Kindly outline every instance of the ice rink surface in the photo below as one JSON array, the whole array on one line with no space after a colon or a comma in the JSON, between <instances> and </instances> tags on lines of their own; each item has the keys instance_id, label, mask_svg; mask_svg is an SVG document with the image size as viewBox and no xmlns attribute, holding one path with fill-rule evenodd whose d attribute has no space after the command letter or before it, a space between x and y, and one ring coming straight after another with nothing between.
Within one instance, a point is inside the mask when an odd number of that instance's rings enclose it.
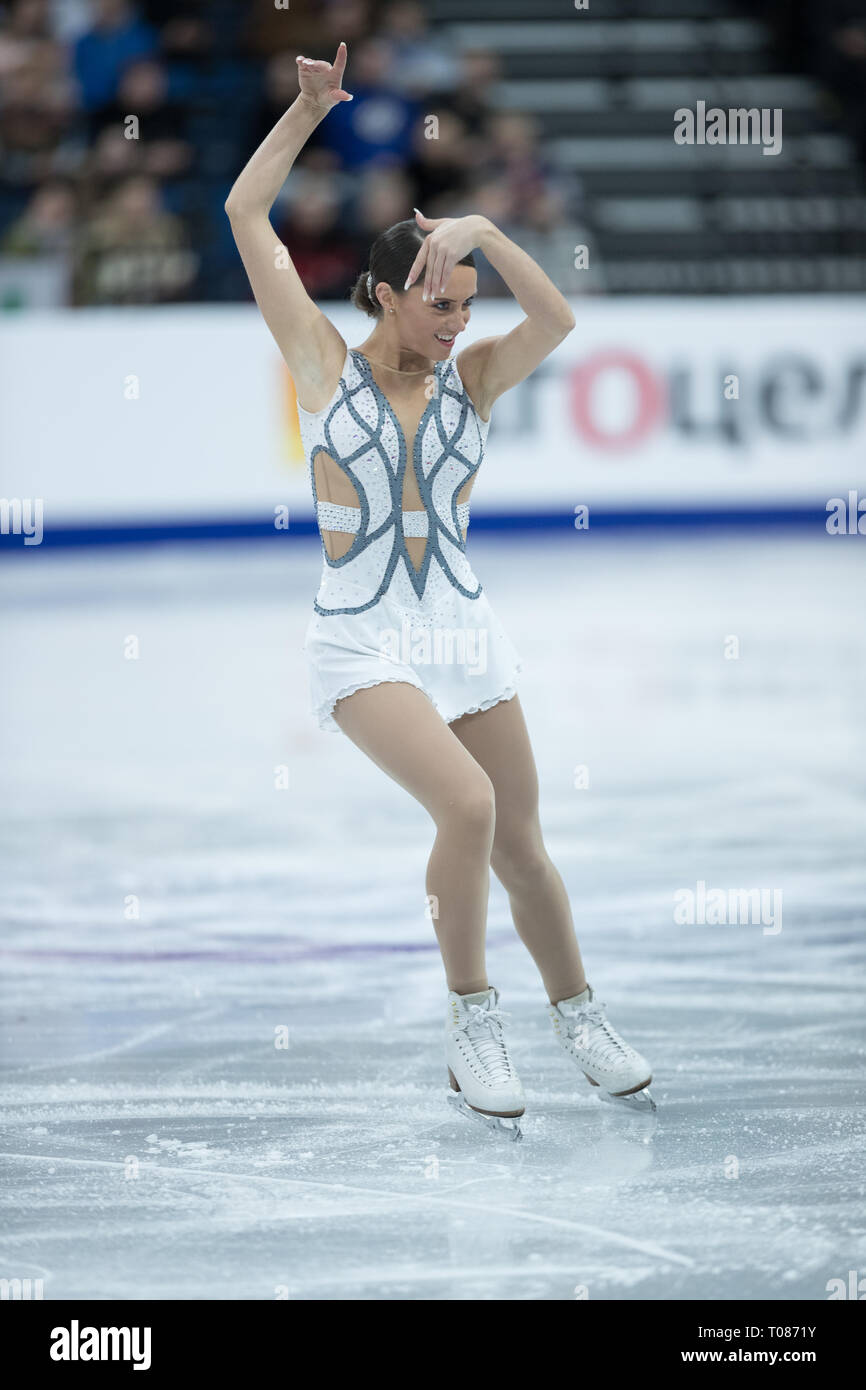
<instances>
[{"instance_id":1,"label":"ice rink surface","mask_svg":"<svg viewBox=\"0 0 866 1390\"><path fill-rule=\"evenodd\" d=\"M508 1144L445 1105L444 978L422 892L432 827L425 813L339 735L319 732L309 715L301 645L320 566L315 542L64 553L32 548L3 566L3 724L2 1277L44 1279L44 1298L560 1300L827 1299L827 1280L866 1273L864 949L866 660L863 636L866 540L849 536L609 536L569 533L530 540L470 539L471 560L525 661L520 693L539 762L545 837L571 894L589 978L617 1026L653 1063L657 1116L642 1120L605 1107L554 1043L540 982L493 881L488 972L511 1016L508 1038L529 1099L522 1144ZM774 926L677 924L673 896L700 883L725 890L780 890L782 911Z\"/></svg>"}]
</instances>

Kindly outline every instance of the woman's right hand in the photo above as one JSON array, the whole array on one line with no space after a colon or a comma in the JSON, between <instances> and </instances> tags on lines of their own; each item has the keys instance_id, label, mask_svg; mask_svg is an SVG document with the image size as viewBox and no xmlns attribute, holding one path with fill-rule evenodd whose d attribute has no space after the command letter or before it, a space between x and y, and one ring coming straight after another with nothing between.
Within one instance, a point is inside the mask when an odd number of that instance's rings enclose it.
<instances>
[{"instance_id":1,"label":"woman's right hand","mask_svg":"<svg viewBox=\"0 0 866 1390\"><path fill-rule=\"evenodd\" d=\"M330 64L322 60L313 60L300 56L296 57L300 90L300 99L320 112L327 112L339 102L353 100L352 95L344 90L341 85L347 59L347 50L345 42L340 42L334 62Z\"/></svg>"}]
</instances>

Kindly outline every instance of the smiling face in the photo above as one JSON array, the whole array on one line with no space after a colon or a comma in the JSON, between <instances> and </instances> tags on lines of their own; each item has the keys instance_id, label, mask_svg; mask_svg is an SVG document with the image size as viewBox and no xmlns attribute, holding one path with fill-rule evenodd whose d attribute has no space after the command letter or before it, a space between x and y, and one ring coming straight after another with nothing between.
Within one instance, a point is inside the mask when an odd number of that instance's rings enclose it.
<instances>
[{"instance_id":1,"label":"smiling face","mask_svg":"<svg viewBox=\"0 0 866 1390\"><path fill-rule=\"evenodd\" d=\"M392 295L392 301L395 311L395 322L401 345L406 350L417 353L422 358L447 359L457 337L466 327L470 318L471 306L477 291L477 274L474 267L458 264L453 270L445 287L445 294L426 301L422 300L423 288L423 269L419 280L408 291Z\"/></svg>"}]
</instances>

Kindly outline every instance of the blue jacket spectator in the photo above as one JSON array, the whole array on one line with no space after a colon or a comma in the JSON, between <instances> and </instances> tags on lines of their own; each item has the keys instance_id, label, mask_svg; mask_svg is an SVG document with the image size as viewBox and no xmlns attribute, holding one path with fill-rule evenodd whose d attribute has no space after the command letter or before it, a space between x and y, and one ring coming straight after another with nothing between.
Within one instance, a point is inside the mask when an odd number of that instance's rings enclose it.
<instances>
[{"instance_id":1,"label":"blue jacket spectator","mask_svg":"<svg viewBox=\"0 0 866 1390\"><path fill-rule=\"evenodd\" d=\"M389 79L393 69L393 52L391 46L375 37L364 41L356 51L354 78L351 88L354 100L336 105L319 129L321 144L338 155L346 169L358 169L370 164L408 161L413 154L413 130L422 113L420 104L394 89Z\"/></svg>"},{"instance_id":2,"label":"blue jacket spectator","mask_svg":"<svg viewBox=\"0 0 866 1390\"><path fill-rule=\"evenodd\" d=\"M412 132L421 110L416 104L396 94L379 91L359 91L356 86L353 102L342 102L331 110L327 130L323 132L322 144L338 154L344 167L348 169L357 169L369 164L393 162L405 163L412 155Z\"/></svg>"},{"instance_id":3,"label":"blue jacket spectator","mask_svg":"<svg viewBox=\"0 0 866 1390\"><path fill-rule=\"evenodd\" d=\"M89 111L111 102L115 97L119 80L126 66L136 60L153 54L159 45L155 30L139 18L128 0L96 0L93 26L78 38L74 46L74 68L81 90L82 106Z\"/></svg>"}]
</instances>

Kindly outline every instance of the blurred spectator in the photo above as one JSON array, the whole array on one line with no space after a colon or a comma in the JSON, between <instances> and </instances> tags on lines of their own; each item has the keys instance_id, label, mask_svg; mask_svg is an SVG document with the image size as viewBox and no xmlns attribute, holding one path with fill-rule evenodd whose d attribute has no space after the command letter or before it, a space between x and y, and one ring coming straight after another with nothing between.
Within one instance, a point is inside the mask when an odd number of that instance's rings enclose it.
<instances>
[{"instance_id":1,"label":"blurred spectator","mask_svg":"<svg viewBox=\"0 0 866 1390\"><path fill-rule=\"evenodd\" d=\"M212 0L136 0L141 17L160 33L160 37L163 42L167 32L175 23L183 25L200 23L203 17L202 12L215 7ZM236 8L234 0L229 0L231 7Z\"/></svg>"},{"instance_id":2,"label":"blurred spectator","mask_svg":"<svg viewBox=\"0 0 866 1390\"><path fill-rule=\"evenodd\" d=\"M32 51L34 42L52 37L48 0L16 0L8 8L3 26L0 30L0 81L26 62Z\"/></svg>"},{"instance_id":3,"label":"blurred spectator","mask_svg":"<svg viewBox=\"0 0 866 1390\"><path fill-rule=\"evenodd\" d=\"M70 54L75 41L91 23L92 15L92 0L47 0L47 9L50 15L50 26L54 36L68 47Z\"/></svg>"},{"instance_id":4,"label":"blurred spectator","mask_svg":"<svg viewBox=\"0 0 866 1390\"><path fill-rule=\"evenodd\" d=\"M74 46L74 64L81 91L83 108L90 111L114 100L122 72L133 60L153 54L159 45L155 31L139 17L130 0L93 0L93 19L91 28L79 37Z\"/></svg>"},{"instance_id":5,"label":"blurred spectator","mask_svg":"<svg viewBox=\"0 0 866 1390\"><path fill-rule=\"evenodd\" d=\"M859 70L862 74L862 66L866 60L866 13L858 19L832 32L831 41L838 52L842 55L843 59L860 65Z\"/></svg>"},{"instance_id":6,"label":"blurred spectator","mask_svg":"<svg viewBox=\"0 0 866 1390\"><path fill-rule=\"evenodd\" d=\"M369 170L360 182L355 208L355 223L358 234L361 259L357 273L364 269L370 245L383 230L396 223L413 217L414 190L403 169L396 167L382 167Z\"/></svg>"},{"instance_id":7,"label":"blurred spectator","mask_svg":"<svg viewBox=\"0 0 866 1390\"><path fill-rule=\"evenodd\" d=\"M567 292L576 292L583 272L574 268L575 248L579 241L586 241L586 231L579 233L567 224L565 201L562 191L549 185L521 207L513 231L523 248L545 268L560 288L567 286Z\"/></svg>"},{"instance_id":8,"label":"blurred spectator","mask_svg":"<svg viewBox=\"0 0 866 1390\"><path fill-rule=\"evenodd\" d=\"M346 230L339 197L333 180L326 175L299 170L300 179L285 218L279 225L279 234L286 245L306 289L313 298L343 298L350 284L357 275L358 245Z\"/></svg>"},{"instance_id":9,"label":"blurred spectator","mask_svg":"<svg viewBox=\"0 0 866 1390\"><path fill-rule=\"evenodd\" d=\"M355 45L376 29L371 14L370 0L290 0L288 8L277 8L275 4L248 4L244 27L246 43L259 62L264 61L276 51L291 47L293 52L316 58L332 60L339 42L344 39L349 49L349 64L353 61Z\"/></svg>"},{"instance_id":10,"label":"blurred spectator","mask_svg":"<svg viewBox=\"0 0 866 1390\"><path fill-rule=\"evenodd\" d=\"M206 92L212 78L219 72L226 53L225 37L219 44L211 17L206 13L208 0L199 0L198 7L191 8L182 0L157 4L152 0L145 0L146 17L159 29L160 54L168 75L168 94L173 103L195 102ZM258 86L258 74L250 74L253 85Z\"/></svg>"},{"instance_id":11,"label":"blurred spectator","mask_svg":"<svg viewBox=\"0 0 866 1390\"><path fill-rule=\"evenodd\" d=\"M250 153L259 146L298 96L299 89L295 51L287 49L275 53L268 61L263 71L261 96L250 142Z\"/></svg>"},{"instance_id":12,"label":"blurred spectator","mask_svg":"<svg viewBox=\"0 0 866 1390\"><path fill-rule=\"evenodd\" d=\"M122 127L114 126L103 129L88 152L86 161L79 173L79 180L85 203L89 206L104 196L105 192L123 178L142 172L138 142L125 139Z\"/></svg>"},{"instance_id":13,"label":"blurred spectator","mask_svg":"<svg viewBox=\"0 0 866 1390\"><path fill-rule=\"evenodd\" d=\"M458 81L457 63L451 48L431 33L424 9L416 0L393 0L382 13L382 34L390 43L393 54L391 81L392 89L419 98L434 91L442 93L452 90Z\"/></svg>"},{"instance_id":14,"label":"blurred spectator","mask_svg":"<svg viewBox=\"0 0 866 1390\"><path fill-rule=\"evenodd\" d=\"M842 113L859 147L861 157L866 159L866 6L852 4L839 12L837 25L829 30L829 47L824 71L843 97Z\"/></svg>"},{"instance_id":15,"label":"blurred spectator","mask_svg":"<svg viewBox=\"0 0 866 1390\"><path fill-rule=\"evenodd\" d=\"M15 185L34 185L54 171L55 155L72 120L73 109L73 92L65 71L65 57L62 46L47 38L37 38L14 51L15 62L9 66L4 78L2 100L0 104L0 151L3 157L3 182ZM14 50L7 50L7 61Z\"/></svg>"},{"instance_id":16,"label":"blurred spectator","mask_svg":"<svg viewBox=\"0 0 866 1390\"><path fill-rule=\"evenodd\" d=\"M758 0L757 6L773 30L774 42L781 51L783 63L805 72L814 72L823 77L835 94L831 109L857 142L862 158L866 159L866 3L862 0L823 0L819 7L807 0Z\"/></svg>"},{"instance_id":17,"label":"blurred spectator","mask_svg":"<svg viewBox=\"0 0 866 1390\"><path fill-rule=\"evenodd\" d=\"M0 242L0 253L7 256L32 257L62 254L70 250L75 232L76 202L72 185L67 180L51 180L37 189L23 213L8 229Z\"/></svg>"},{"instance_id":18,"label":"blurred spectator","mask_svg":"<svg viewBox=\"0 0 866 1390\"><path fill-rule=\"evenodd\" d=\"M427 118L416 126L414 137L415 158L408 165L408 172L415 186L417 206L428 216L454 215L447 206L450 199L451 206L468 184L470 166L465 127L460 119L451 112L445 111L437 116L434 124ZM444 211L436 211L441 206Z\"/></svg>"},{"instance_id":19,"label":"blurred spectator","mask_svg":"<svg viewBox=\"0 0 866 1390\"><path fill-rule=\"evenodd\" d=\"M162 208L158 187L151 178L135 176L121 183L85 225L77 251L74 286L74 301L80 305L121 304L147 304L188 298L196 275L197 258L188 247L183 225L179 219Z\"/></svg>"},{"instance_id":20,"label":"blurred spectator","mask_svg":"<svg viewBox=\"0 0 866 1390\"><path fill-rule=\"evenodd\" d=\"M505 183L514 206L521 208L542 195L549 171L539 151L536 119L526 114L515 111L498 111L491 116L486 124L487 139L484 163L490 174Z\"/></svg>"},{"instance_id":21,"label":"blurred spectator","mask_svg":"<svg viewBox=\"0 0 866 1390\"><path fill-rule=\"evenodd\" d=\"M489 50L465 50L460 56L456 89L452 92L437 93L435 110L443 105L460 117L472 142L475 155L480 158L483 153L483 140L487 119L496 105L493 99L493 90L501 78L501 65L498 56Z\"/></svg>"},{"instance_id":22,"label":"blurred spectator","mask_svg":"<svg viewBox=\"0 0 866 1390\"><path fill-rule=\"evenodd\" d=\"M192 13L177 15L177 5L171 7L175 13L169 16L160 31L161 52L168 58L182 63L187 62L197 65L209 58L215 47L215 36L211 25L204 16Z\"/></svg>"},{"instance_id":23,"label":"blurred spectator","mask_svg":"<svg viewBox=\"0 0 866 1390\"><path fill-rule=\"evenodd\" d=\"M132 63L121 76L116 100L101 107L91 115L91 129L95 132L119 132L127 143L136 146L136 167L159 178L172 178L187 172L193 166L194 150L187 137L188 120L185 108L179 103L168 99L168 72L157 59L141 59ZM128 121L131 116L137 119L137 129Z\"/></svg>"},{"instance_id":24,"label":"blurred spectator","mask_svg":"<svg viewBox=\"0 0 866 1390\"><path fill-rule=\"evenodd\" d=\"M457 215L463 216L473 212L489 218L497 227L503 227L517 222L518 209L508 187L493 176L486 182L478 182L464 199Z\"/></svg>"},{"instance_id":25,"label":"blurred spectator","mask_svg":"<svg viewBox=\"0 0 866 1390\"><path fill-rule=\"evenodd\" d=\"M415 102L393 90L390 84L393 73L393 52L390 44L380 38L372 38L355 47L350 88L355 99L336 105L318 128L323 146L337 153L345 169L359 169L375 163L404 162L411 157L413 131L421 111Z\"/></svg>"},{"instance_id":26,"label":"blurred spectator","mask_svg":"<svg viewBox=\"0 0 866 1390\"><path fill-rule=\"evenodd\" d=\"M378 26L372 21L370 0L325 0L324 5L316 4L316 38L324 45L321 53L307 53L303 50L305 56L326 58L331 61L340 41L345 41L349 52L349 64L354 64L355 48Z\"/></svg>"}]
</instances>

